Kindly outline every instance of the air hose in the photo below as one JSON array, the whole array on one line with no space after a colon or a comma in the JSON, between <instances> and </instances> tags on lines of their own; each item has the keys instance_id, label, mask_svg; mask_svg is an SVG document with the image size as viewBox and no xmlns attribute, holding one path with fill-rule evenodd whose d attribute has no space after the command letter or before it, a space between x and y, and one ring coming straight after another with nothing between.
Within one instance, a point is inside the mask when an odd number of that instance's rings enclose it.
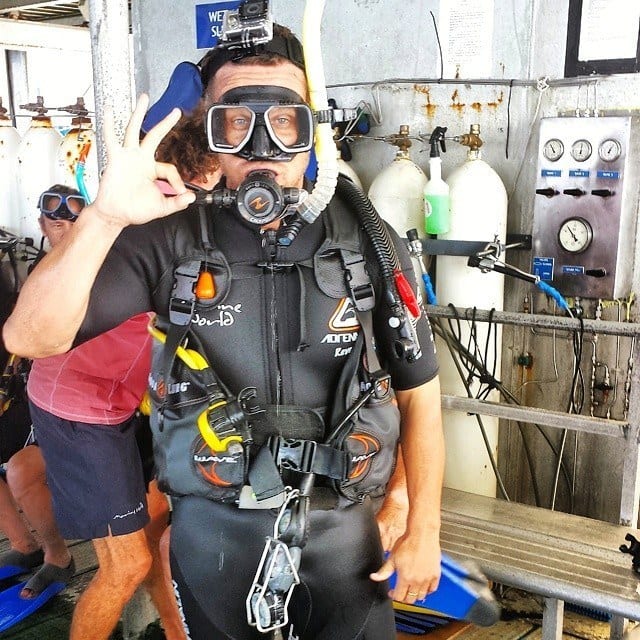
<instances>
[{"instance_id":1,"label":"air hose","mask_svg":"<svg viewBox=\"0 0 640 640\"><path fill-rule=\"evenodd\" d=\"M370 241L381 271L386 299L394 316L390 320L390 326L398 331L398 338L395 343L395 350L398 358L406 358L410 363L421 357L422 353L412 319L417 319L421 312L414 292L401 270L399 260L391 237L384 223L368 197L352 182L348 178L338 176L338 193L343 200L354 209Z\"/></svg>"},{"instance_id":2,"label":"air hose","mask_svg":"<svg viewBox=\"0 0 640 640\"><path fill-rule=\"evenodd\" d=\"M310 195L293 209L293 222L284 226L278 236L278 244L286 246L290 245L305 225L313 223L327 206L334 194L338 175L338 167L336 150L331 122L321 122L316 126L315 149L318 165L318 171L315 185ZM325 0L306 1L304 13L302 37L307 81L309 89L310 105L314 112L326 112L329 108L321 50L321 39L320 28Z\"/></svg>"}]
</instances>

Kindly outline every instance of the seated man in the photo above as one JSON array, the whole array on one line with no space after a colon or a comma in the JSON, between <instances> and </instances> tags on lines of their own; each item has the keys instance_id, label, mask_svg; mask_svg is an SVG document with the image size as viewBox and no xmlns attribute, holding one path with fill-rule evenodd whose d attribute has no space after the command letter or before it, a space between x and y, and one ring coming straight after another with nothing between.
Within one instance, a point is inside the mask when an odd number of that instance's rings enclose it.
<instances>
[{"instance_id":1,"label":"seated man","mask_svg":"<svg viewBox=\"0 0 640 640\"><path fill-rule=\"evenodd\" d=\"M73 615L70 640L106 640L116 625L126 604L139 586L144 583L160 615L168 640L184 638L175 600L163 581L158 551L159 533L155 522L150 524L141 457L136 439L139 422L136 411L147 384L150 353L149 337L147 332L148 314L140 314L108 332L63 355L34 360L27 387L35 433L47 463L47 478L53 499L53 508L62 533L67 538L92 539L100 567L78 601ZM54 185L40 196L41 227L52 248L66 241L67 235L86 204L79 192L61 185ZM166 527L167 502L156 489L153 493L154 509ZM152 531L150 537L144 532L147 524Z\"/></svg>"}]
</instances>

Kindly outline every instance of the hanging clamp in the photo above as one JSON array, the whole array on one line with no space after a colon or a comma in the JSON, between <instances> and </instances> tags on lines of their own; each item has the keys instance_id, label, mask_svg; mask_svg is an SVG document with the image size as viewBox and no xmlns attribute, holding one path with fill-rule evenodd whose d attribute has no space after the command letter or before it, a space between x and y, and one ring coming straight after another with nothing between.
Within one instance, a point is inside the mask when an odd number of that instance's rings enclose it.
<instances>
[{"instance_id":1,"label":"hanging clamp","mask_svg":"<svg viewBox=\"0 0 640 640\"><path fill-rule=\"evenodd\" d=\"M252 584L246 600L246 608L248 625L256 627L261 633L269 633L288 624L288 605L295 587L300 581L298 573L302 549L306 540L306 504L309 496L303 496L299 490L290 488L276 519L273 536L268 537Z\"/></svg>"}]
</instances>

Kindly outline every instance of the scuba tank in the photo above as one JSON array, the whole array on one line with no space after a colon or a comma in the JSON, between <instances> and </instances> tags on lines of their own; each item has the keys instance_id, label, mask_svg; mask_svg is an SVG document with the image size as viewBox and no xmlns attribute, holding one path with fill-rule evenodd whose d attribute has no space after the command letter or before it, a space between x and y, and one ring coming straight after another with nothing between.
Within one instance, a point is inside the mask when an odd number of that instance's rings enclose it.
<instances>
[{"instance_id":1,"label":"scuba tank","mask_svg":"<svg viewBox=\"0 0 640 640\"><path fill-rule=\"evenodd\" d=\"M409 157L408 151L411 145L409 137L409 127L401 124L398 135L389 137L388 141L398 148L394 161L386 167L376 176L371 185L367 195L382 218L392 226L400 236L405 237L408 230L414 228L423 229L423 207L422 202L423 192L427 179L424 173Z\"/></svg>"},{"instance_id":2,"label":"scuba tank","mask_svg":"<svg viewBox=\"0 0 640 640\"><path fill-rule=\"evenodd\" d=\"M23 138L18 149L18 166L17 179L20 208L20 219L19 230L21 236L33 238L37 245L42 236L38 221L38 211L37 207L40 194L56 182L56 160L58 149L61 139L60 134L53 128L50 117L45 115L48 110L44 105L43 96L38 96L36 103L20 105L21 109L37 112L32 118L30 126Z\"/></svg>"},{"instance_id":3,"label":"scuba tank","mask_svg":"<svg viewBox=\"0 0 640 640\"><path fill-rule=\"evenodd\" d=\"M88 194L97 194L98 182L98 170L96 137L83 98L78 96L76 104L59 108L63 111L74 114L71 123L71 127L62 140L57 150L56 165L57 175L56 182L79 190L88 202L92 200Z\"/></svg>"},{"instance_id":4,"label":"scuba tank","mask_svg":"<svg viewBox=\"0 0 640 640\"><path fill-rule=\"evenodd\" d=\"M7 109L2 106L2 99L0 98L0 227L15 235L19 233L19 201L17 185L15 178L17 167L17 155L21 137L7 114Z\"/></svg>"},{"instance_id":5,"label":"scuba tank","mask_svg":"<svg viewBox=\"0 0 640 640\"><path fill-rule=\"evenodd\" d=\"M429 179L426 184L423 191L424 201L425 229L426 233L434 235L445 233L449 231L450 223L450 186L441 178L441 165L440 148L446 152L444 135L447 129L446 127L436 127L430 137Z\"/></svg>"},{"instance_id":6,"label":"scuba tank","mask_svg":"<svg viewBox=\"0 0 640 640\"><path fill-rule=\"evenodd\" d=\"M451 228L442 238L452 240L492 241L496 237L504 244L506 237L507 211L507 194L500 177L481 157L480 146L479 125L472 125L470 133L453 139L469 147L467 160L448 175L451 204ZM483 495L495 496L496 482L475 417L454 411L443 410L447 458L445 470L445 486ZM467 267L467 257L455 256L437 256L436 287L439 304L503 310L504 276L496 272L486 273ZM466 396L467 392L445 345L438 346L442 393ZM491 327L496 339L496 362L491 361L492 347L485 365L499 379L501 371L501 324ZM498 438L498 418L482 416L492 453L496 455ZM476 338L479 345L484 345L490 326L486 323L477 323ZM469 344L469 326L461 324L462 344ZM495 389L485 399L491 401L498 401ZM478 382L474 380L471 384L472 394L477 391Z\"/></svg>"},{"instance_id":7,"label":"scuba tank","mask_svg":"<svg viewBox=\"0 0 640 640\"><path fill-rule=\"evenodd\" d=\"M347 177L361 190L363 190L363 186L361 181L359 177L355 171L350 164L341 157L341 152L338 148L337 164L338 162L338 172L343 175Z\"/></svg>"}]
</instances>

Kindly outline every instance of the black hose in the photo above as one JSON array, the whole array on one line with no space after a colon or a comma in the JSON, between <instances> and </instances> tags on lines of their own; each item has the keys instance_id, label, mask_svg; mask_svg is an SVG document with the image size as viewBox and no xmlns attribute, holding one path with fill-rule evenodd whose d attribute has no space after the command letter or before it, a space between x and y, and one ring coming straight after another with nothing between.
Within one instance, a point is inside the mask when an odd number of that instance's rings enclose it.
<instances>
[{"instance_id":1,"label":"black hose","mask_svg":"<svg viewBox=\"0 0 640 640\"><path fill-rule=\"evenodd\" d=\"M400 269L399 260L389 233L380 216L367 196L349 179L339 175L336 192L349 204L354 208L370 240L385 279L393 280L394 272Z\"/></svg>"}]
</instances>

